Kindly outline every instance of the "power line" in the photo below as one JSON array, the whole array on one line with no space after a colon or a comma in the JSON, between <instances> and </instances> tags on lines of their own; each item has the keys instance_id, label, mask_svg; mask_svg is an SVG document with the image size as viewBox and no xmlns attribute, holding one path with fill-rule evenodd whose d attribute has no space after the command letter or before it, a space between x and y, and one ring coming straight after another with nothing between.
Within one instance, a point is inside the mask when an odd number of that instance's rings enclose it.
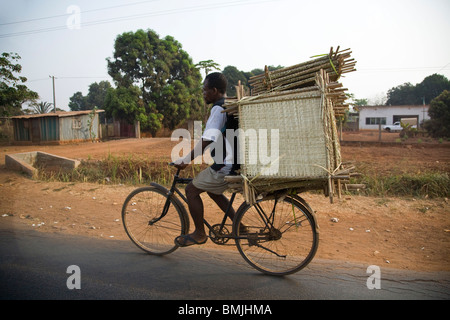
<instances>
[{"instance_id":1,"label":"power line","mask_svg":"<svg viewBox=\"0 0 450 320\"><path fill-rule=\"evenodd\" d=\"M446 69L446 67L450 65L450 62L447 64L438 71L439 72L445 69Z\"/></svg>"},{"instance_id":2,"label":"power line","mask_svg":"<svg viewBox=\"0 0 450 320\"><path fill-rule=\"evenodd\" d=\"M98 79L102 78L100 79L106 79L110 77L102 76L68 76L66 77L60 77L57 79Z\"/></svg>"},{"instance_id":3,"label":"power line","mask_svg":"<svg viewBox=\"0 0 450 320\"><path fill-rule=\"evenodd\" d=\"M176 9L172 9L164 10L156 12L139 14L132 15L126 16L122 16L100 20L96 20L89 22L84 22L82 27L86 27L109 23L145 18L157 16L162 16L183 13L201 11L221 8L254 4L258 4L279 1L283 0L260 0L258 1L250 0L247 1L240 1L226 2L217 4L201 5L194 6ZM58 26L38 29L8 33L4 34L0 34L0 38L5 38L17 36L30 35L39 33L43 33L56 31L68 29L66 25L62 26Z\"/></svg>"},{"instance_id":4,"label":"power line","mask_svg":"<svg viewBox=\"0 0 450 320\"><path fill-rule=\"evenodd\" d=\"M390 71L395 72L408 71L413 71L429 69L437 69L441 67L422 67L418 68L412 67L410 68L380 68L362 69L358 69L358 72L363 71L361 72L368 71ZM108 76L61 76L56 79L62 80L79 79L110 79L110 77ZM28 82L46 81L49 79L47 78L39 78L37 79L30 79L26 81ZM450 63L449 63L438 71L438 72L449 69L450 71L450 67L448 68L446 67L450 65Z\"/></svg>"},{"instance_id":5,"label":"power line","mask_svg":"<svg viewBox=\"0 0 450 320\"><path fill-rule=\"evenodd\" d=\"M65 76L61 77L56 78L60 80L69 79L109 79L109 77L105 76ZM38 78L40 79L35 79L27 80L27 82L34 82L48 80L48 78Z\"/></svg>"},{"instance_id":6,"label":"power line","mask_svg":"<svg viewBox=\"0 0 450 320\"><path fill-rule=\"evenodd\" d=\"M28 84L30 82L45 81L43 80L47 81L49 79L47 78L41 78L39 79L35 79L29 80L27 79Z\"/></svg>"},{"instance_id":7,"label":"power line","mask_svg":"<svg viewBox=\"0 0 450 320\"><path fill-rule=\"evenodd\" d=\"M101 11L117 8L122 7L127 7L145 3L148 3L160 1L161 0L146 0L148 1L143 1L132 3L126 4L107 7L101 8L82 11L79 13L87 13ZM67 12L66 14L62 14L44 17L18 21L4 23L0 23L0 26L10 25L24 23L36 21L45 20L63 17L67 17Z\"/></svg>"},{"instance_id":8,"label":"power line","mask_svg":"<svg viewBox=\"0 0 450 320\"><path fill-rule=\"evenodd\" d=\"M415 67L395 68L358 68L358 72L396 72L415 71L435 69L441 69L437 72L444 70L450 69L446 67L450 65L450 63L445 66L441 68L440 66L434 67Z\"/></svg>"}]
</instances>

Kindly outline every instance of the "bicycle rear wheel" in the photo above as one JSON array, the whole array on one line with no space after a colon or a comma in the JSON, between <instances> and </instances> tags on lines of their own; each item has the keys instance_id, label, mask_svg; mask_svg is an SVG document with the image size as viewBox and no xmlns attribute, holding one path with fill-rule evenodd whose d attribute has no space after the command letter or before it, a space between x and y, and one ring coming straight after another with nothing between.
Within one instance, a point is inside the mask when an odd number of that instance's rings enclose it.
<instances>
[{"instance_id":1,"label":"bicycle rear wheel","mask_svg":"<svg viewBox=\"0 0 450 320\"><path fill-rule=\"evenodd\" d=\"M189 221L185 213L182 211L174 198L171 198L167 203L168 197L167 192L154 187L144 187L133 191L127 198L124 203L122 210L122 219L125 230L131 241L141 249L150 254L157 255L164 255L172 252L179 247L173 242L176 237L186 234L189 230Z\"/></svg>"},{"instance_id":2,"label":"bicycle rear wheel","mask_svg":"<svg viewBox=\"0 0 450 320\"><path fill-rule=\"evenodd\" d=\"M236 236L236 245L243 258L254 268L264 273L272 275L286 275L294 273L302 269L313 259L318 247L319 237L315 218L312 212L303 204L291 197L286 197L282 199L262 199L253 205L243 204L239 209L233 225L233 229Z\"/></svg>"}]
</instances>

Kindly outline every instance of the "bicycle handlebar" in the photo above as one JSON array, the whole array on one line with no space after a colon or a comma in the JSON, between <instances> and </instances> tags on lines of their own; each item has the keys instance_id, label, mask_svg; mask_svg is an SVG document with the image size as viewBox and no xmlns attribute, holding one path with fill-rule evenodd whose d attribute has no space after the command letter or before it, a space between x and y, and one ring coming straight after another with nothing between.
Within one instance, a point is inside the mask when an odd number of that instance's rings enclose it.
<instances>
[{"instance_id":1,"label":"bicycle handlebar","mask_svg":"<svg viewBox=\"0 0 450 320\"><path fill-rule=\"evenodd\" d=\"M175 176L178 176L181 170L180 168L177 168L177 172L176 172ZM167 164L170 166L175 166L175 162L171 162Z\"/></svg>"}]
</instances>

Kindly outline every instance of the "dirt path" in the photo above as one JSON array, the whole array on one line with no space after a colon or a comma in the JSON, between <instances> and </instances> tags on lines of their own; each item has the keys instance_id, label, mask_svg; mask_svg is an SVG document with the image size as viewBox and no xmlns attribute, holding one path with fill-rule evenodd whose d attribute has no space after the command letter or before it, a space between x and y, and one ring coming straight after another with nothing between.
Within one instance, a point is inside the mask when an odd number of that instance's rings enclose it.
<instances>
[{"instance_id":1,"label":"dirt path","mask_svg":"<svg viewBox=\"0 0 450 320\"><path fill-rule=\"evenodd\" d=\"M332 204L322 195L308 193L303 196L316 212L320 228L320 244L316 258L350 261L394 268L427 271L443 270L450 271L450 205L447 199L411 199L346 196ZM90 237L109 239L127 239L120 220L121 207L125 198L136 186L49 182L35 181L4 168L4 154L39 150L75 159L103 159L109 154L126 156L132 154L154 159L169 160L170 151L176 143L164 138L154 139L133 139L91 144L52 146L2 146L0 150L0 223L9 219L40 231L83 235ZM394 147L390 148L343 146L342 150L344 159L370 164L379 169L397 168L410 171L427 169L450 172L450 147ZM212 202L205 198L206 211L210 220L219 222L221 214ZM208 241L207 246L221 249ZM337 218L339 222L331 222L332 218Z\"/></svg>"}]
</instances>

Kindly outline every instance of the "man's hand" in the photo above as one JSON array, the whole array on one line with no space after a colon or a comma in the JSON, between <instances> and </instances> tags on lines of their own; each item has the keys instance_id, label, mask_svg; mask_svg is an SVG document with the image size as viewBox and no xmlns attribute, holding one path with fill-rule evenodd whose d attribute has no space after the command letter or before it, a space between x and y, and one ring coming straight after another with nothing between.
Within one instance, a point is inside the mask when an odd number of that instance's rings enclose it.
<instances>
[{"instance_id":1,"label":"man's hand","mask_svg":"<svg viewBox=\"0 0 450 320\"><path fill-rule=\"evenodd\" d=\"M182 170L186 168L189 164L183 163L174 163L174 166L178 169Z\"/></svg>"},{"instance_id":2,"label":"man's hand","mask_svg":"<svg viewBox=\"0 0 450 320\"><path fill-rule=\"evenodd\" d=\"M188 162L185 158L181 158L171 163L171 165L175 166L178 169L182 170L186 168L189 164L191 162Z\"/></svg>"},{"instance_id":3,"label":"man's hand","mask_svg":"<svg viewBox=\"0 0 450 320\"><path fill-rule=\"evenodd\" d=\"M194 160L196 154L203 154L204 151L207 146L213 142L211 141L202 139L198 142L197 143L193 150L185 157L173 162L173 165L178 169L182 170L186 168L190 163L190 162Z\"/></svg>"}]
</instances>

